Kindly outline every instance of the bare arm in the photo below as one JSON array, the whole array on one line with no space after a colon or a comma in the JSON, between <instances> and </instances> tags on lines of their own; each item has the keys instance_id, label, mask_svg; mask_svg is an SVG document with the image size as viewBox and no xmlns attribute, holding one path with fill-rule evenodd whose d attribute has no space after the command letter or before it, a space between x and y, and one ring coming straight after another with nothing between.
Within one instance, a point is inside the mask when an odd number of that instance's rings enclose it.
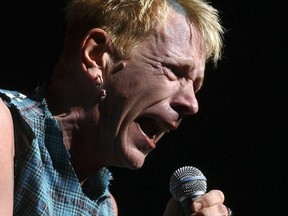
<instances>
[{"instance_id":1,"label":"bare arm","mask_svg":"<svg viewBox=\"0 0 288 216\"><path fill-rule=\"evenodd\" d=\"M13 123L11 115L9 110L0 98L0 216L13 215L13 198L14 176L14 138Z\"/></svg>"},{"instance_id":2,"label":"bare arm","mask_svg":"<svg viewBox=\"0 0 288 216\"><path fill-rule=\"evenodd\" d=\"M112 200L114 210L115 216L118 216L118 209L116 201L113 195L111 193L110 196Z\"/></svg>"}]
</instances>

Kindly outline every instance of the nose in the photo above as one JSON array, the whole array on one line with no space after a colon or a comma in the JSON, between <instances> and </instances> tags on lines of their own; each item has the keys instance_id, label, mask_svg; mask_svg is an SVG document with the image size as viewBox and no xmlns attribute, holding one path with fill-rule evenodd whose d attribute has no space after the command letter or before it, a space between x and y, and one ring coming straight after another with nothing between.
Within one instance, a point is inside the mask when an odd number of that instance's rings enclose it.
<instances>
[{"instance_id":1,"label":"nose","mask_svg":"<svg viewBox=\"0 0 288 216\"><path fill-rule=\"evenodd\" d=\"M193 115L197 113L199 109L198 101L195 94L193 86L193 83L191 87L191 85L187 85L183 86L172 100L170 104L173 109L177 112L178 112L180 116Z\"/></svg>"}]
</instances>

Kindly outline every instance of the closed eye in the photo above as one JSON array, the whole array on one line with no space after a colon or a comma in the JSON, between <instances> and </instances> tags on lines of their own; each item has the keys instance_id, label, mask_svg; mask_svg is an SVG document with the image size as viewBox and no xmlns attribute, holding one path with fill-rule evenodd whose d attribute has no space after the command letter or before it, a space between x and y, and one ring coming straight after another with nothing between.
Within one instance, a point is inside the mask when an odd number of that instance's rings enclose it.
<instances>
[{"instance_id":1,"label":"closed eye","mask_svg":"<svg viewBox=\"0 0 288 216\"><path fill-rule=\"evenodd\" d=\"M178 68L172 67L170 67L171 72L175 74L178 78L181 78L186 76L186 73L182 70Z\"/></svg>"},{"instance_id":2,"label":"closed eye","mask_svg":"<svg viewBox=\"0 0 288 216\"><path fill-rule=\"evenodd\" d=\"M186 77L186 75L187 73L183 70L180 68L175 67L171 66L164 66L164 72L166 76L170 79L175 80L181 78Z\"/></svg>"},{"instance_id":3,"label":"closed eye","mask_svg":"<svg viewBox=\"0 0 288 216\"><path fill-rule=\"evenodd\" d=\"M168 77L169 80L174 81L172 80L177 80L178 78L177 73L176 75L177 70L176 72L175 68L171 67L163 66L163 71L164 75Z\"/></svg>"},{"instance_id":4,"label":"closed eye","mask_svg":"<svg viewBox=\"0 0 288 216\"><path fill-rule=\"evenodd\" d=\"M201 77L200 77L196 78L196 79L193 83L194 88L194 92L197 93L201 88L203 84L204 79Z\"/></svg>"},{"instance_id":5,"label":"closed eye","mask_svg":"<svg viewBox=\"0 0 288 216\"><path fill-rule=\"evenodd\" d=\"M204 79L202 78L204 77L197 77L194 81L191 79L193 79L190 75L189 73L185 72L185 70L179 69L175 67L169 66L165 66L163 67L164 75L166 75L171 81L176 80L182 78L186 78L191 80L193 81L193 85L194 91L196 93L200 90L203 84Z\"/></svg>"}]
</instances>

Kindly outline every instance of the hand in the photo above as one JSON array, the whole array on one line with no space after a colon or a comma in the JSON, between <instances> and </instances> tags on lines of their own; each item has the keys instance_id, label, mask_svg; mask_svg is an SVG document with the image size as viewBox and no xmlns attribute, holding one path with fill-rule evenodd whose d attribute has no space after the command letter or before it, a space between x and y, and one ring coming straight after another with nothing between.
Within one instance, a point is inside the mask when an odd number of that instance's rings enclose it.
<instances>
[{"instance_id":1,"label":"hand","mask_svg":"<svg viewBox=\"0 0 288 216\"><path fill-rule=\"evenodd\" d=\"M192 209L194 213L193 216L227 216L228 214L228 210L224 204L223 205L224 199L224 194L219 190L212 190L210 191L199 198L192 203Z\"/></svg>"},{"instance_id":2,"label":"hand","mask_svg":"<svg viewBox=\"0 0 288 216\"><path fill-rule=\"evenodd\" d=\"M223 204L224 200L224 195L221 191L217 190L212 190L207 193L193 202L191 206L192 210L196 213L191 214L194 216L226 216L228 215L228 211L225 205ZM164 215L165 216L182 216L182 210L180 204L173 198L171 198L167 205Z\"/></svg>"}]
</instances>

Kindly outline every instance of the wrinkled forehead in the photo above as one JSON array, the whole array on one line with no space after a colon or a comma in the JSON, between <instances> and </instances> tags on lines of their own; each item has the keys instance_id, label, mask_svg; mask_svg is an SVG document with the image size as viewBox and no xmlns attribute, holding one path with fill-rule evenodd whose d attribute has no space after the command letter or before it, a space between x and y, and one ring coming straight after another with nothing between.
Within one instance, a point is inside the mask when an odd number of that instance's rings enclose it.
<instances>
[{"instance_id":1,"label":"wrinkled forehead","mask_svg":"<svg viewBox=\"0 0 288 216\"><path fill-rule=\"evenodd\" d=\"M184 10L180 5L175 3L170 9L169 13L167 17L158 27L157 32L158 36L157 37L158 43L164 43L169 47L173 47L173 51L177 53L178 52L183 54L183 52L188 55L192 53L199 55L199 58L205 56L205 51L204 40L200 30L195 23L189 20Z\"/></svg>"}]
</instances>

